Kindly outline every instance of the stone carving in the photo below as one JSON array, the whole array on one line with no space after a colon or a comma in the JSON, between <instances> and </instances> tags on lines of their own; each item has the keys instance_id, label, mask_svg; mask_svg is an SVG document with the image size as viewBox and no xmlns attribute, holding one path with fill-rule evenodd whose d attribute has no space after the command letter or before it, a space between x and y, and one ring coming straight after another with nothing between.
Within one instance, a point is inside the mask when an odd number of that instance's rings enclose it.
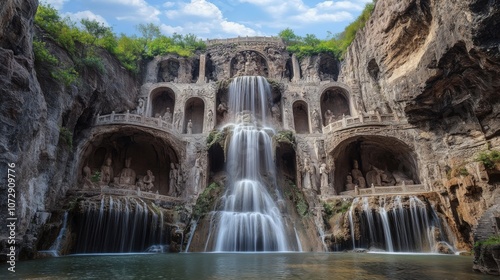
<instances>
[{"instance_id":1,"label":"stone carving","mask_svg":"<svg viewBox=\"0 0 500 280\"><path fill-rule=\"evenodd\" d=\"M278 103L277 103L273 105L271 109L273 119L279 124L281 121L281 116L280 109Z\"/></svg>"},{"instance_id":2,"label":"stone carving","mask_svg":"<svg viewBox=\"0 0 500 280\"><path fill-rule=\"evenodd\" d=\"M378 186L382 186L382 181L381 174L384 172L374 166L371 166L371 170L367 172L366 177L366 183L371 186L373 185Z\"/></svg>"},{"instance_id":3,"label":"stone carving","mask_svg":"<svg viewBox=\"0 0 500 280\"><path fill-rule=\"evenodd\" d=\"M187 126L186 133L188 134L192 134L192 129L193 125L191 119L190 119L187 124Z\"/></svg>"},{"instance_id":4,"label":"stone carving","mask_svg":"<svg viewBox=\"0 0 500 280\"><path fill-rule=\"evenodd\" d=\"M303 175L302 186L304 189L311 189L313 188L314 172L314 168L310 162L309 158L305 157L302 171Z\"/></svg>"},{"instance_id":5,"label":"stone carving","mask_svg":"<svg viewBox=\"0 0 500 280\"><path fill-rule=\"evenodd\" d=\"M397 171L392 174L395 179L396 185L400 185L404 184L409 185L413 185L414 183L414 181L405 174L403 172ZM443 178L446 178L446 174L445 177Z\"/></svg>"},{"instance_id":6,"label":"stone carving","mask_svg":"<svg viewBox=\"0 0 500 280\"><path fill-rule=\"evenodd\" d=\"M183 183L183 174L181 169L181 165L180 164L176 164L175 166L177 170L176 174L177 178L177 180L175 186L175 192L176 192L179 197L181 193L181 187Z\"/></svg>"},{"instance_id":7,"label":"stone carving","mask_svg":"<svg viewBox=\"0 0 500 280\"><path fill-rule=\"evenodd\" d=\"M200 162L200 158L198 158L195 160L195 164L193 168L193 172L194 178L193 176L194 182L194 194L197 195L201 189L201 185L203 173L203 170Z\"/></svg>"},{"instance_id":8,"label":"stone carving","mask_svg":"<svg viewBox=\"0 0 500 280\"><path fill-rule=\"evenodd\" d=\"M331 112L332 111L328 109L328 111L327 109L324 115L324 119L325 125L327 125L335 121L335 117L337 117Z\"/></svg>"},{"instance_id":9,"label":"stone carving","mask_svg":"<svg viewBox=\"0 0 500 280\"><path fill-rule=\"evenodd\" d=\"M346 191L349 191L354 190L356 185L353 182L352 176L348 175L346 178L346 182L345 187Z\"/></svg>"},{"instance_id":10,"label":"stone carving","mask_svg":"<svg viewBox=\"0 0 500 280\"><path fill-rule=\"evenodd\" d=\"M136 178L136 174L134 170L130 168L131 162L132 159L130 157L126 159L125 164L125 168L122 169L119 175L118 183L121 185L135 185Z\"/></svg>"},{"instance_id":11,"label":"stone carving","mask_svg":"<svg viewBox=\"0 0 500 280\"><path fill-rule=\"evenodd\" d=\"M210 108L209 111L207 113L207 130L210 130L213 126L213 112Z\"/></svg>"},{"instance_id":12,"label":"stone carving","mask_svg":"<svg viewBox=\"0 0 500 280\"><path fill-rule=\"evenodd\" d=\"M105 161L105 162L101 167L101 174L100 185L108 185L111 181L113 178L113 169L111 165L112 164L112 160L109 156Z\"/></svg>"},{"instance_id":13,"label":"stone carving","mask_svg":"<svg viewBox=\"0 0 500 280\"><path fill-rule=\"evenodd\" d=\"M365 188L366 186L366 182L361 170L359 170L358 162L355 160L353 163L353 169L351 170L351 174L354 180L354 184L358 185L361 188Z\"/></svg>"},{"instance_id":14,"label":"stone carving","mask_svg":"<svg viewBox=\"0 0 500 280\"><path fill-rule=\"evenodd\" d=\"M225 102L221 102L218 106L217 111L217 113L221 115L222 117L226 117L225 116L228 112L228 108Z\"/></svg>"},{"instance_id":15,"label":"stone carving","mask_svg":"<svg viewBox=\"0 0 500 280\"><path fill-rule=\"evenodd\" d=\"M172 121L172 114L169 107L167 107L166 111L163 117L163 120L167 122L167 123L171 123Z\"/></svg>"},{"instance_id":16,"label":"stone carving","mask_svg":"<svg viewBox=\"0 0 500 280\"><path fill-rule=\"evenodd\" d=\"M177 189L178 171L176 168L174 163L171 163L170 165L169 180L169 186L168 195L171 196L177 196L178 194Z\"/></svg>"},{"instance_id":17,"label":"stone carving","mask_svg":"<svg viewBox=\"0 0 500 280\"><path fill-rule=\"evenodd\" d=\"M174 117L174 126L176 130L180 132L181 130L181 126L180 126L182 118L182 113L180 108L175 112Z\"/></svg>"},{"instance_id":18,"label":"stone carving","mask_svg":"<svg viewBox=\"0 0 500 280\"><path fill-rule=\"evenodd\" d=\"M91 180L91 170L87 163L87 165L83 168L82 176L83 174L83 187L86 188L91 188L93 187L93 183Z\"/></svg>"},{"instance_id":19,"label":"stone carving","mask_svg":"<svg viewBox=\"0 0 500 280\"><path fill-rule=\"evenodd\" d=\"M154 186L155 177L153 174L151 170L147 170L146 175L139 181L138 182L138 186L141 190L145 190L151 192L151 191Z\"/></svg>"},{"instance_id":20,"label":"stone carving","mask_svg":"<svg viewBox=\"0 0 500 280\"><path fill-rule=\"evenodd\" d=\"M319 169L320 176L320 180L321 184L320 183L321 190L321 194L323 195L327 194L329 187L329 181L328 179L329 175L328 173L329 171L327 167L326 163L322 162Z\"/></svg>"},{"instance_id":21,"label":"stone carving","mask_svg":"<svg viewBox=\"0 0 500 280\"><path fill-rule=\"evenodd\" d=\"M139 98L138 105L136 108L136 114L141 115L145 114L144 113L144 100L143 98Z\"/></svg>"},{"instance_id":22,"label":"stone carving","mask_svg":"<svg viewBox=\"0 0 500 280\"><path fill-rule=\"evenodd\" d=\"M314 109L312 115L313 124L314 132L321 132L320 123L320 119L319 114L317 109Z\"/></svg>"}]
</instances>

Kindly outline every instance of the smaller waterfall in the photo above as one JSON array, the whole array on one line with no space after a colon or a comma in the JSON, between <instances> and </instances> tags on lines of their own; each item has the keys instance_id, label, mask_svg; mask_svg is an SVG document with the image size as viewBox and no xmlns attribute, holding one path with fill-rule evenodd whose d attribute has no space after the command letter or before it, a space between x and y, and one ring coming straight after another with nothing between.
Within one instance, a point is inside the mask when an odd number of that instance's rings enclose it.
<instances>
[{"instance_id":1,"label":"smaller waterfall","mask_svg":"<svg viewBox=\"0 0 500 280\"><path fill-rule=\"evenodd\" d=\"M54 242L51 246L49 250L45 251L39 251L42 253L48 253L55 257L56 257L60 256L61 246L62 246L62 242L66 235L67 226L68 212L65 212L64 215L63 220L63 224L59 232L57 237Z\"/></svg>"},{"instance_id":2,"label":"smaller waterfall","mask_svg":"<svg viewBox=\"0 0 500 280\"><path fill-rule=\"evenodd\" d=\"M443 227L436 213L429 204L414 196L407 198L401 196L397 196L392 199L392 204L387 202L385 197L379 198L378 205L375 209L366 197L361 200L359 198L355 198L348 213L353 248L359 248L382 249L389 252L437 252L437 244L449 244L448 231L445 230L447 225ZM359 230L359 237L354 233ZM453 248L453 243L448 247Z\"/></svg>"},{"instance_id":3,"label":"smaller waterfall","mask_svg":"<svg viewBox=\"0 0 500 280\"><path fill-rule=\"evenodd\" d=\"M153 252L164 251L164 245L169 243L168 240L164 240L164 236L168 236L164 232L163 215L161 211L158 213L148 206L146 202L138 198L118 197L105 197L103 196L99 204L92 202L82 206L85 211L73 213L73 218L76 223L76 245L73 249L73 253L110 253L141 252L148 251Z\"/></svg>"}]
</instances>

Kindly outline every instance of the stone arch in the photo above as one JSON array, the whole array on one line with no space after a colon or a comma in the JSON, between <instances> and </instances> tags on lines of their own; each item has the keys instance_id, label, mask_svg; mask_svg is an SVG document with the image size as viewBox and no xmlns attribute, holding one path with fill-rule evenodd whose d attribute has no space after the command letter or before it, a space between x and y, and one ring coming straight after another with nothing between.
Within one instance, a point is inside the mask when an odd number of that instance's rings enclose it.
<instances>
[{"instance_id":1,"label":"stone arch","mask_svg":"<svg viewBox=\"0 0 500 280\"><path fill-rule=\"evenodd\" d=\"M158 64L157 81L160 82L173 82L177 80L179 76L179 72L181 65L179 59L171 57L167 58L167 59L159 61Z\"/></svg>"},{"instance_id":2,"label":"stone arch","mask_svg":"<svg viewBox=\"0 0 500 280\"><path fill-rule=\"evenodd\" d=\"M318 70L320 78L321 81L325 81L330 80L337 81L339 75L340 69L340 64L338 60L331 54L324 53L319 55L319 68Z\"/></svg>"},{"instance_id":3,"label":"stone arch","mask_svg":"<svg viewBox=\"0 0 500 280\"><path fill-rule=\"evenodd\" d=\"M176 95L173 89L167 86L161 86L152 90L149 96L150 104L149 116L154 117L159 117L160 115L162 118L167 111L167 108L169 108L171 113L175 112L174 111L175 103L175 99Z\"/></svg>"},{"instance_id":4,"label":"stone arch","mask_svg":"<svg viewBox=\"0 0 500 280\"><path fill-rule=\"evenodd\" d=\"M337 121L342 119L343 115L348 116L352 115L350 96L349 92L345 88L336 86L332 86L323 90L323 91L320 97L320 104L321 114L323 121L323 125L327 125L331 122Z\"/></svg>"},{"instance_id":5,"label":"stone arch","mask_svg":"<svg viewBox=\"0 0 500 280\"><path fill-rule=\"evenodd\" d=\"M347 175L353 175L352 172L354 161L357 161L368 188L371 180L368 175L375 167L384 172L384 181L381 185L401 185L404 179L406 185L420 183L417 155L410 145L394 137L374 135L367 134L354 136L346 139L341 142L330 152L329 156L334 159L334 180L333 184L336 194L346 190Z\"/></svg>"},{"instance_id":6,"label":"stone arch","mask_svg":"<svg viewBox=\"0 0 500 280\"><path fill-rule=\"evenodd\" d=\"M164 195L168 195L170 191L169 173L171 163L179 164L180 160L179 156L183 153L177 149L181 145L170 134L163 132L159 132L152 129L139 127L129 125L117 126L111 125L109 126L102 126L94 130L90 139L80 145L79 152L79 175L85 166L88 166L93 174L100 171L105 160L110 156L113 175L110 184L110 188L127 188L136 189L135 184L127 186L120 185L116 178L119 178L120 172L124 168L126 159L131 158L130 168L136 172L136 181L139 181L146 173L150 169L155 177L154 186L151 191ZM98 188L98 183L94 186Z\"/></svg>"},{"instance_id":7,"label":"stone arch","mask_svg":"<svg viewBox=\"0 0 500 280\"><path fill-rule=\"evenodd\" d=\"M191 121L192 127L192 133L195 134L203 133L203 129L205 113L205 102L200 98L196 97L192 97L186 101L185 105L184 114L184 122L183 129L184 133L188 132L189 121Z\"/></svg>"},{"instance_id":8,"label":"stone arch","mask_svg":"<svg viewBox=\"0 0 500 280\"><path fill-rule=\"evenodd\" d=\"M297 134L301 134L310 133L309 111L308 106L306 102L301 100L299 100L293 103L293 112L294 124L295 130Z\"/></svg>"},{"instance_id":9,"label":"stone arch","mask_svg":"<svg viewBox=\"0 0 500 280\"><path fill-rule=\"evenodd\" d=\"M249 75L250 76L260 76L269 77L269 71L270 73L269 64L269 60L266 55L261 52L257 50L250 49L246 49L238 52L232 57L230 64L230 77Z\"/></svg>"}]
</instances>

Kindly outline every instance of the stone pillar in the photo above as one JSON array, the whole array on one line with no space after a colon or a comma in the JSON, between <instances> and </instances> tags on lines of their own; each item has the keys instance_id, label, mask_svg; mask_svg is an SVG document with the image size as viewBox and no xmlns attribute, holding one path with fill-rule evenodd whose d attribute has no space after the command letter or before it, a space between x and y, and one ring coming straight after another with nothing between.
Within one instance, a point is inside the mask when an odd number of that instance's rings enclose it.
<instances>
[{"instance_id":1,"label":"stone pillar","mask_svg":"<svg viewBox=\"0 0 500 280\"><path fill-rule=\"evenodd\" d=\"M292 82L297 82L299 81L301 77L300 76L300 68L298 60L295 54L292 54L292 67L293 75Z\"/></svg>"},{"instance_id":2,"label":"stone pillar","mask_svg":"<svg viewBox=\"0 0 500 280\"><path fill-rule=\"evenodd\" d=\"M201 54L200 57L199 74L199 76L197 81L198 85L200 83L204 83L206 82L205 78L206 74L206 56L205 54Z\"/></svg>"}]
</instances>

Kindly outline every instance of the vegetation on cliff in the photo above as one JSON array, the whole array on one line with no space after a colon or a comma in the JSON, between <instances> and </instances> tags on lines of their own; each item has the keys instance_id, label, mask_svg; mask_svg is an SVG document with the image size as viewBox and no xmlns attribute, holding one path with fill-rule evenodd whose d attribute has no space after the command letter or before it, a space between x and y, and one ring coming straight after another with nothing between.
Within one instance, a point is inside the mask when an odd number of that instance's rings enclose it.
<instances>
[{"instance_id":1,"label":"vegetation on cliff","mask_svg":"<svg viewBox=\"0 0 500 280\"><path fill-rule=\"evenodd\" d=\"M303 57L324 53L329 53L340 59L345 53L348 47L354 39L357 31L363 28L370 17L375 5L376 0L367 4L359 17L345 28L343 32L333 35L330 33L326 40L318 39L314 34L308 34L304 37L296 35L292 29L288 28L279 32L278 36L282 38L288 46L286 50L297 55L299 59Z\"/></svg>"},{"instance_id":2,"label":"vegetation on cliff","mask_svg":"<svg viewBox=\"0 0 500 280\"><path fill-rule=\"evenodd\" d=\"M167 54L175 54L186 57L193 55L195 51L205 49L205 43L192 34L183 35L175 34L170 37L161 34L159 27L153 24L142 24L137 27L142 36L128 36L124 34L117 35L113 33L112 28L105 26L97 21L84 19L80 21L80 26L68 18L62 18L54 8L49 5L39 4L35 19L35 24L45 31L48 36L58 44L69 52L77 65L93 67L102 72L103 67L97 55L98 48L104 49L115 56L125 68L133 72L138 72L138 62L142 59ZM51 58L44 44L34 42L35 58L38 61L50 62L51 65L58 65L59 61L55 57ZM33 41L40 42L40 38Z\"/></svg>"},{"instance_id":3,"label":"vegetation on cliff","mask_svg":"<svg viewBox=\"0 0 500 280\"><path fill-rule=\"evenodd\" d=\"M492 151L486 151L482 152L478 155L477 160L483 163L486 169L492 169L496 166L494 165L500 164L500 152L495 150L490 150Z\"/></svg>"}]
</instances>

